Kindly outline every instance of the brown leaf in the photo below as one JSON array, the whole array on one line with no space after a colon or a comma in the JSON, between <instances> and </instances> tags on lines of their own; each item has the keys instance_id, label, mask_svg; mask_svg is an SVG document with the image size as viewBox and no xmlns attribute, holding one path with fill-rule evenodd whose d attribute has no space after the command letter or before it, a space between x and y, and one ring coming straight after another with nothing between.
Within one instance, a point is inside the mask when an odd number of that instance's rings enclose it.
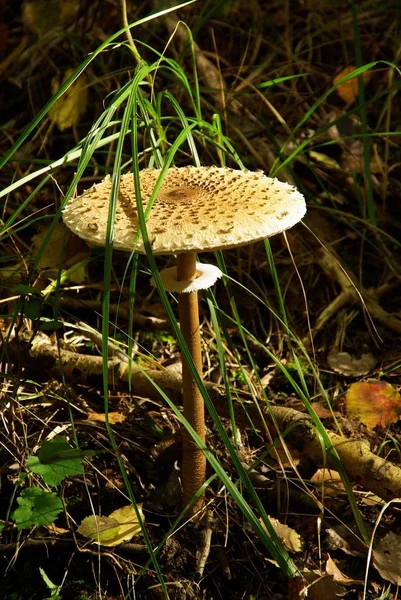
<instances>
[{"instance_id":1,"label":"brown leaf","mask_svg":"<svg viewBox=\"0 0 401 600\"><path fill-rule=\"evenodd\" d=\"M270 522L274 529L276 533L282 541L286 549L290 552L295 552L293 553L301 552L303 548L303 541L300 535L293 529L286 525L281 523L276 519L272 517L269 517ZM263 528L264 526L263 522L262 524Z\"/></svg>"},{"instance_id":2,"label":"brown leaf","mask_svg":"<svg viewBox=\"0 0 401 600\"><path fill-rule=\"evenodd\" d=\"M332 575L324 574L320 574L319 571L305 571L300 572L302 573L302 577L290 579L288 589L288 600L298 600L306 598L308 600L338 600L338 594L344 594L344 589L335 582Z\"/></svg>"},{"instance_id":3,"label":"brown leaf","mask_svg":"<svg viewBox=\"0 0 401 600\"><path fill-rule=\"evenodd\" d=\"M373 563L375 567L379 572L382 578L395 584L398 586L401 585L401 536L398 535L390 531L386 536L384 536L376 546L373 552L374 559Z\"/></svg>"},{"instance_id":4,"label":"brown leaf","mask_svg":"<svg viewBox=\"0 0 401 600\"><path fill-rule=\"evenodd\" d=\"M326 529L326 541L325 539L326 547L330 550L335 551L339 550L350 556L362 557L366 557L366 549L364 545L360 540L356 532L354 532L344 525L338 525L334 527Z\"/></svg>"},{"instance_id":5,"label":"brown leaf","mask_svg":"<svg viewBox=\"0 0 401 600\"><path fill-rule=\"evenodd\" d=\"M324 496L330 496L335 497L340 495L344 495L345 491L341 478L338 472L332 470L325 468L327 469L318 469L313 476L311 480L312 482L318 489L320 491L324 488Z\"/></svg>"},{"instance_id":6,"label":"brown leaf","mask_svg":"<svg viewBox=\"0 0 401 600\"><path fill-rule=\"evenodd\" d=\"M345 397L345 407L348 418L357 418L368 427L372 429L378 425L384 427L396 422L400 419L401 413L401 396L390 384L380 381L357 382L351 385Z\"/></svg>"},{"instance_id":7,"label":"brown leaf","mask_svg":"<svg viewBox=\"0 0 401 600\"><path fill-rule=\"evenodd\" d=\"M364 353L359 359L352 356L347 352L330 352L328 359L329 366L336 372L349 377L360 377L369 373L376 365L376 360L371 353Z\"/></svg>"},{"instance_id":8,"label":"brown leaf","mask_svg":"<svg viewBox=\"0 0 401 600\"><path fill-rule=\"evenodd\" d=\"M360 580L355 580L346 576L338 567L333 559L329 555L329 557L326 563L326 571L328 575L332 575L335 582L344 585L353 585L358 584L363 585L364 582Z\"/></svg>"}]
</instances>

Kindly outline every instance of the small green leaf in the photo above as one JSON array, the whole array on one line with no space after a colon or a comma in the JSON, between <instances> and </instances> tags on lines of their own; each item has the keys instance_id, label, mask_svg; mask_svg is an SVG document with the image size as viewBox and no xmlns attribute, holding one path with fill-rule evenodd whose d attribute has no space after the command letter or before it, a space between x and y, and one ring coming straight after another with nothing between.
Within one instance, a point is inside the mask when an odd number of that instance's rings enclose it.
<instances>
[{"instance_id":1,"label":"small green leaf","mask_svg":"<svg viewBox=\"0 0 401 600\"><path fill-rule=\"evenodd\" d=\"M25 529L35 525L39 527L52 524L63 509L63 505L61 499L53 492L46 492L38 487L32 487L23 490L17 500L19 507L12 512L11 517L17 524L18 529Z\"/></svg>"},{"instance_id":2,"label":"small green leaf","mask_svg":"<svg viewBox=\"0 0 401 600\"><path fill-rule=\"evenodd\" d=\"M27 301L23 303L23 312L25 317L33 321L39 318L43 311L43 301L41 298L30 296Z\"/></svg>"},{"instance_id":3,"label":"small green leaf","mask_svg":"<svg viewBox=\"0 0 401 600\"><path fill-rule=\"evenodd\" d=\"M30 294L41 297L42 296L41 292L37 288L23 284L19 284L13 288L13 292L16 294L23 295L30 295Z\"/></svg>"},{"instance_id":4,"label":"small green leaf","mask_svg":"<svg viewBox=\"0 0 401 600\"><path fill-rule=\"evenodd\" d=\"M56 486L68 476L83 474L84 471L82 463L82 458L93 453L84 452L78 449L71 448L64 437L60 436L44 442L38 452L37 456L29 456L27 462L27 467L35 473L40 474L47 485Z\"/></svg>"},{"instance_id":5,"label":"small green leaf","mask_svg":"<svg viewBox=\"0 0 401 600\"><path fill-rule=\"evenodd\" d=\"M51 593L50 597L45 600L60 600L60 595L59 597L58 593L61 587L56 584L53 583L47 575L45 571L40 567L39 566L39 570L43 580L46 585L49 589Z\"/></svg>"}]
</instances>

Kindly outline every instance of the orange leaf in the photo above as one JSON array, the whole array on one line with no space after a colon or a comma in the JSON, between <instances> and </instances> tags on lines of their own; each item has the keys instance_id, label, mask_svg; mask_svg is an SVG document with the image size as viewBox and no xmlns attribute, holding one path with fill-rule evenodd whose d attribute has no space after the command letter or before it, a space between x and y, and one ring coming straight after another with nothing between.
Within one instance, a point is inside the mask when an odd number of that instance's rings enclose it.
<instances>
[{"instance_id":1,"label":"orange leaf","mask_svg":"<svg viewBox=\"0 0 401 600\"><path fill-rule=\"evenodd\" d=\"M336 92L345 103L351 103L355 101L358 96L359 92L358 85L358 76L350 79L345 82L338 85ZM351 65L344 68L334 77L333 84L337 85L339 81L349 74L356 70L357 67ZM369 71L362 72L362 78L365 85L370 81L371 75Z\"/></svg>"},{"instance_id":2,"label":"orange leaf","mask_svg":"<svg viewBox=\"0 0 401 600\"><path fill-rule=\"evenodd\" d=\"M372 430L377 424L384 427L399 420L401 416L401 396L391 385L385 382L377 381L371 381L367 382L359 382L351 385L345 397L345 407L348 417L353 418L357 418L368 427Z\"/></svg>"}]
</instances>

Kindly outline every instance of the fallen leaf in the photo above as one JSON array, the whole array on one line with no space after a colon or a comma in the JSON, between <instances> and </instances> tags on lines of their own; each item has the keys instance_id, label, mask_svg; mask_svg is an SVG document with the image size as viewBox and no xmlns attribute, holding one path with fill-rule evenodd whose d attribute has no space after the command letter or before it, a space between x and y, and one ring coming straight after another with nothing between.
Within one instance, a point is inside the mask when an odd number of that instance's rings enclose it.
<instances>
[{"instance_id":1,"label":"fallen leaf","mask_svg":"<svg viewBox=\"0 0 401 600\"><path fill-rule=\"evenodd\" d=\"M380 505L382 506L386 503L383 499L376 495L370 492L369 492L364 495L360 497L360 502L368 506L376 506L376 507Z\"/></svg>"},{"instance_id":2,"label":"fallen leaf","mask_svg":"<svg viewBox=\"0 0 401 600\"><path fill-rule=\"evenodd\" d=\"M127 419L123 414L116 412L108 412L109 423L114 424L123 422ZM106 415L103 413L98 413L94 411L89 411L87 417L87 421L91 421L104 422L106 421Z\"/></svg>"},{"instance_id":3,"label":"fallen leaf","mask_svg":"<svg viewBox=\"0 0 401 600\"><path fill-rule=\"evenodd\" d=\"M339 84L339 83L343 78L357 69L357 67L353 66L348 66L343 69L334 77L333 82L334 85L337 85L336 92L343 101L348 104L354 102L359 95L358 78L357 76L350 79L344 82ZM371 77L371 73L368 71L362 72L362 78L366 86L369 81Z\"/></svg>"},{"instance_id":4,"label":"fallen leaf","mask_svg":"<svg viewBox=\"0 0 401 600\"><path fill-rule=\"evenodd\" d=\"M78 79L73 82L67 90L50 109L48 114L52 122L56 124L61 132L78 124L87 107L88 94L87 87L87 81L85 75L81 74ZM73 73L72 69L65 70L61 83L57 77L53 78L51 84L52 94L55 94L61 86Z\"/></svg>"},{"instance_id":5,"label":"fallen leaf","mask_svg":"<svg viewBox=\"0 0 401 600\"><path fill-rule=\"evenodd\" d=\"M286 525L281 523L276 519L272 517L269 517L269 520L275 531L282 541L286 549L290 552L298 553L297 552L302 552L304 543L300 535L293 529ZM261 521L263 528L265 524Z\"/></svg>"},{"instance_id":6,"label":"fallen leaf","mask_svg":"<svg viewBox=\"0 0 401 600\"><path fill-rule=\"evenodd\" d=\"M327 408L320 402L312 402L312 407L315 412L320 419L325 419L332 418L333 416L333 411Z\"/></svg>"},{"instance_id":7,"label":"fallen leaf","mask_svg":"<svg viewBox=\"0 0 401 600\"><path fill-rule=\"evenodd\" d=\"M344 589L335 582L332 575L322 574L318 571L308 571L301 571L302 577L293 578L289 580L288 593L287 600L298 600L306 598L309 600L338 600L338 595L344 593Z\"/></svg>"},{"instance_id":8,"label":"fallen leaf","mask_svg":"<svg viewBox=\"0 0 401 600\"><path fill-rule=\"evenodd\" d=\"M371 353L362 354L359 359L352 356L347 352L331 352L328 356L328 363L333 371L349 377L360 377L368 374L375 366L377 361L376 360Z\"/></svg>"},{"instance_id":9,"label":"fallen leaf","mask_svg":"<svg viewBox=\"0 0 401 600\"><path fill-rule=\"evenodd\" d=\"M50 534L55 535L66 535L70 533L70 530L62 527L60 527L56 526L54 523L49 526L47 526L44 528L48 530Z\"/></svg>"},{"instance_id":10,"label":"fallen leaf","mask_svg":"<svg viewBox=\"0 0 401 600\"><path fill-rule=\"evenodd\" d=\"M338 472L328 469L323 469L323 468L316 471L311 479L312 482L318 489L321 493L323 487L325 496L336 497L340 495L344 495L345 489L340 476Z\"/></svg>"},{"instance_id":11,"label":"fallen leaf","mask_svg":"<svg viewBox=\"0 0 401 600\"><path fill-rule=\"evenodd\" d=\"M330 528L326 529L326 545L329 550L335 551L339 550L350 556L362 557L366 556L366 551L364 546L357 536L345 526L340 525L335 528Z\"/></svg>"},{"instance_id":12,"label":"fallen leaf","mask_svg":"<svg viewBox=\"0 0 401 600\"><path fill-rule=\"evenodd\" d=\"M385 382L379 381L369 381L367 382L358 382L351 385L345 396L345 407L346 413L349 418L357 418L369 428L372 429L378 425L384 427L396 422L401 418L401 397L394 387Z\"/></svg>"},{"instance_id":13,"label":"fallen leaf","mask_svg":"<svg viewBox=\"0 0 401 600\"><path fill-rule=\"evenodd\" d=\"M79 9L79 0L25 0L22 7L22 19L25 27L40 36L58 27L65 26L72 21L77 14Z\"/></svg>"},{"instance_id":14,"label":"fallen leaf","mask_svg":"<svg viewBox=\"0 0 401 600\"><path fill-rule=\"evenodd\" d=\"M112 512L108 517L98 516L91 516L84 518L77 530L78 533L100 545L107 546L114 546L130 540L142 530L135 510L132 505L128 505ZM143 522L144 516L140 505L138 505L138 511Z\"/></svg>"},{"instance_id":15,"label":"fallen leaf","mask_svg":"<svg viewBox=\"0 0 401 600\"><path fill-rule=\"evenodd\" d=\"M346 152L344 152L341 162L341 168L345 171L350 173L355 172L363 173L365 166L364 146L361 140L357 139L352 141L347 141L346 148ZM369 170L371 174L376 174L383 173L384 168L383 163L379 155L375 146L373 146L373 154L369 166Z\"/></svg>"},{"instance_id":16,"label":"fallen leaf","mask_svg":"<svg viewBox=\"0 0 401 600\"><path fill-rule=\"evenodd\" d=\"M341 168L338 162L332 158L327 155L326 154L314 151L309 151L308 156L313 160L328 168L330 168L336 170L340 170Z\"/></svg>"},{"instance_id":17,"label":"fallen leaf","mask_svg":"<svg viewBox=\"0 0 401 600\"><path fill-rule=\"evenodd\" d=\"M373 563L375 567L379 572L382 578L395 584L398 586L401 585L401 536L398 535L390 531L389 533L380 540L373 551Z\"/></svg>"},{"instance_id":18,"label":"fallen leaf","mask_svg":"<svg viewBox=\"0 0 401 600\"><path fill-rule=\"evenodd\" d=\"M365 583L361 580L355 580L346 576L338 567L334 560L329 556L326 565L326 573L333 576L333 580L337 583L344 585L353 585L357 584L362 585Z\"/></svg>"},{"instance_id":19,"label":"fallen leaf","mask_svg":"<svg viewBox=\"0 0 401 600\"><path fill-rule=\"evenodd\" d=\"M278 463L278 468L286 467L293 467L299 464L301 455L298 450L287 445L287 448L285 448L281 445L277 445L269 451L269 455L272 460Z\"/></svg>"}]
</instances>

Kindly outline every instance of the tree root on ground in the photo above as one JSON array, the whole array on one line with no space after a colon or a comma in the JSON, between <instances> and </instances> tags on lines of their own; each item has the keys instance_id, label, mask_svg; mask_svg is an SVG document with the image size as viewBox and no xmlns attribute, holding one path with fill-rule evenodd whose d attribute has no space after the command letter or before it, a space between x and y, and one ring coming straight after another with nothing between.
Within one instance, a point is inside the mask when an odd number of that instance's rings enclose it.
<instances>
[{"instance_id":1,"label":"tree root on ground","mask_svg":"<svg viewBox=\"0 0 401 600\"><path fill-rule=\"evenodd\" d=\"M62 375L68 381L96 386L101 389L103 362L102 357L88 356L61 349L52 343L49 337L38 333L31 343L23 335L9 342L8 349L9 358L27 369L36 372L47 373L59 379ZM350 479L387 501L401 496L401 467L371 452L367 441L363 440L343 437L327 429L328 436L332 445L326 449L328 466L335 467L329 455L334 450L338 455ZM274 439L280 431L288 430L285 441L315 463L316 468L325 464L320 439L315 430L309 415L293 409L272 405L266 406L263 412L250 401L246 393L240 392L245 401L236 403L236 418L239 425L245 428L252 422L255 427L263 431L267 428ZM125 387L130 377L133 395L161 401L160 394L148 378L152 379L172 401L181 403L181 380L177 374L164 370L146 370L147 376L133 363L131 372L127 363L122 363L119 359L111 358L108 363L110 385ZM220 417L229 418L228 408L223 387L205 381L205 386Z\"/></svg>"},{"instance_id":2,"label":"tree root on ground","mask_svg":"<svg viewBox=\"0 0 401 600\"><path fill-rule=\"evenodd\" d=\"M356 277L349 269L344 267L340 259L325 248L322 248L316 252L315 257L317 263L329 279L336 282L340 286L341 290L340 294L321 312L316 321L313 331L314 336L325 327L329 320L344 306L348 304L359 304L363 306L372 320L378 322L396 333L401 334L401 316L389 314L380 304L377 297L379 295L374 291L369 291L363 288L357 281ZM310 342L309 337L302 341L306 343Z\"/></svg>"}]
</instances>

